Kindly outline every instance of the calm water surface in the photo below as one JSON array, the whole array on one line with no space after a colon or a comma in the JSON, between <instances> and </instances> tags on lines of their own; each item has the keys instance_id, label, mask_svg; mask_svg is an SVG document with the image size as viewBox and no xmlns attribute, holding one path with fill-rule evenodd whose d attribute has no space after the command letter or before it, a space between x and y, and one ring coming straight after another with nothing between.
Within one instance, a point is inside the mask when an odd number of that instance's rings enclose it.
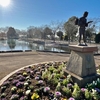
<instances>
[{"instance_id":1,"label":"calm water surface","mask_svg":"<svg viewBox=\"0 0 100 100\"><path fill-rule=\"evenodd\" d=\"M44 49L48 51L53 51L64 52L64 50L62 50L52 47L44 47L44 45L34 44L36 43L30 43L23 41L16 40L12 39L14 40L0 40L0 51L4 51L17 50L24 50L22 51L29 50L44 50Z\"/></svg>"}]
</instances>

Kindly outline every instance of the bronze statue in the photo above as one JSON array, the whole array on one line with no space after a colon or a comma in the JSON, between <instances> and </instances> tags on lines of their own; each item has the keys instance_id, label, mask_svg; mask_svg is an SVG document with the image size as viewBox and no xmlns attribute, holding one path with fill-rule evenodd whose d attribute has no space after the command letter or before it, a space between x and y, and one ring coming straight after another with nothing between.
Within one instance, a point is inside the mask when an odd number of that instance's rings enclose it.
<instances>
[{"instance_id":1,"label":"bronze statue","mask_svg":"<svg viewBox=\"0 0 100 100\"><path fill-rule=\"evenodd\" d=\"M85 11L83 15L80 19L79 17L78 24L79 28L78 26L79 38L79 46L83 45L82 43L81 45L81 38L83 34L83 36L84 46L87 46L86 42L86 38L85 29L88 25L90 23L94 21L89 21L88 23L86 17L88 16L88 12L86 10L86 13Z\"/></svg>"}]
</instances>

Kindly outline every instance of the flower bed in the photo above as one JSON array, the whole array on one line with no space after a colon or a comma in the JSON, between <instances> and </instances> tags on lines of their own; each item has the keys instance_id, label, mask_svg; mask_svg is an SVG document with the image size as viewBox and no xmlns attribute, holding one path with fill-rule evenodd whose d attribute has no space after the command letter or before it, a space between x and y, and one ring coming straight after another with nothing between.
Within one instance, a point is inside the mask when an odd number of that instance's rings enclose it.
<instances>
[{"instance_id":1,"label":"flower bed","mask_svg":"<svg viewBox=\"0 0 100 100\"><path fill-rule=\"evenodd\" d=\"M100 81L99 77L95 82L94 80L91 84L87 84L84 88L80 88L77 83L73 83L73 82L70 75L66 76L65 76L63 71L66 67L67 62L49 62L51 63L46 63L30 66L19 71L14 74L10 77L4 82L3 83L0 87L0 100L100 100ZM99 73L99 69L98 67L98 71Z\"/></svg>"}]
</instances>

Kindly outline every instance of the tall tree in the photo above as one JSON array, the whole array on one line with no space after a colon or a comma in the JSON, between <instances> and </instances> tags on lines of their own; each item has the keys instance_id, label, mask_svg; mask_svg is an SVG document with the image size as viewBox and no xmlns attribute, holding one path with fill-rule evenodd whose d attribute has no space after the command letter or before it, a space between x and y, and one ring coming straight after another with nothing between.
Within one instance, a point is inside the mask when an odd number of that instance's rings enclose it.
<instances>
[{"instance_id":1,"label":"tall tree","mask_svg":"<svg viewBox=\"0 0 100 100\"><path fill-rule=\"evenodd\" d=\"M7 32L7 38L14 39L18 39L18 35L13 27L9 27L8 31Z\"/></svg>"},{"instance_id":2,"label":"tall tree","mask_svg":"<svg viewBox=\"0 0 100 100\"><path fill-rule=\"evenodd\" d=\"M100 43L100 33L98 33L97 35L96 33L95 42L96 43Z\"/></svg>"},{"instance_id":3,"label":"tall tree","mask_svg":"<svg viewBox=\"0 0 100 100\"><path fill-rule=\"evenodd\" d=\"M57 37L58 36L60 40L63 40L63 32L62 31L58 31L57 33Z\"/></svg>"},{"instance_id":4,"label":"tall tree","mask_svg":"<svg viewBox=\"0 0 100 100\"><path fill-rule=\"evenodd\" d=\"M64 27L66 35L67 34L69 42L70 44L70 40L74 41L73 40L77 32L77 27L74 23L76 18L75 16L71 16L73 17L69 18L67 22L65 22Z\"/></svg>"},{"instance_id":5,"label":"tall tree","mask_svg":"<svg viewBox=\"0 0 100 100\"><path fill-rule=\"evenodd\" d=\"M43 34L44 32L44 37L45 39L50 37L47 36L50 36L51 38L52 34L53 34L51 29L47 26L44 28Z\"/></svg>"}]
</instances>

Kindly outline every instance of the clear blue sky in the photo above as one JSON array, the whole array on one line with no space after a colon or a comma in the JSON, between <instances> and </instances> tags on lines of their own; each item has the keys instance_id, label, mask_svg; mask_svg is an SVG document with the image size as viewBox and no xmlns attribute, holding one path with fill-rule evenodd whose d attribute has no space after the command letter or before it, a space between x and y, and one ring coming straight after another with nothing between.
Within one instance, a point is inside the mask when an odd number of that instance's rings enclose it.
<instances>
[{"instance_id":1,"label":"clear blue sky","mask_svg":"<svg viewBox=\"0 0 100 100\"><path fill-rule=\"evenodd\" d=\"M0 27L3 27L10 26L14 27L18 29L27 29L27 27L32 26L39 26L52 23L50 22L52 21L58 21L56 20L62 21L66 21L72 16L76 16L80 17L82 16L84 11L88 11L89 13L88 19L89 18L100 17L100 0L11 0L11 4L7 7L4 7L0 6Z\"/></svg>"}]
</instances>

